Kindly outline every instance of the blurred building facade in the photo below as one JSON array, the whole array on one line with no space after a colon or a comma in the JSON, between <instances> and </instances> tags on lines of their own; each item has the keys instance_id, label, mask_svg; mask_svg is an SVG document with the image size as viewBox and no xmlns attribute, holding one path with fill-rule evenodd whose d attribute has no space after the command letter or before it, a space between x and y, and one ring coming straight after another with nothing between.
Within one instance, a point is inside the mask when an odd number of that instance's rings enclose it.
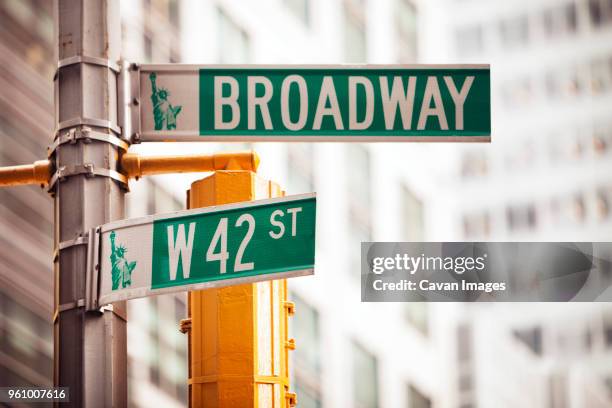
<instances>
[{"instance_id":1,"label":"blurred building facade","mask_svg":"<svg viewBox=\"0 0 612 408\"><path fill-rule=\"evenodd\" d=\"M612 6L609 1L574 0L575 19L559 1L492 2L472 0L263 0L256 2L233 0L122 0L123 57L138 62L230 63L245 64L476 62L492 63L493 99L493 144L478 146L449 145L303 144L161 144L133 146L134 151L183 153L253 148L262 156L260 175L276 180L291 193L318 192L317 275L290 280L291 295L297 306L289 327L298 347L292 353L292 389L298 393L299 407L432 408L516 407L577 408L610 406L612 327L611 308L594 305L559 305L365 304L360 302L359 242L371 240L611 240L612 231L609 189L612 181L609 111L612 85ZM3 384L50 384L52 370L52 271L52 200L38 188L0 189L1 231L0 371ZM52 105L53 43L51 2L7 1L1 3L0 80L5 84L0 99L1 165L31 162L43 156L53 128ZM128 319L129 389L130 406L186 406L186 338L178 332L178 321L186 315L184 294L129 301ZM152 177L131 183L127 217L184 209L185 190L201 175ZM603 74L593 93L591 69Z\"/></svg>"},{"instance_id":2,"label":"blurred building facade","mask_svg":"<svg viewBox=\"0 0 612 408\"><path fill-rule=\"evenodd\" d=\"M496 241L610 241L612 237L612 2L603 0L518 0L510 2L437 0L422 3L421 14L424 29L423 58L430 62L491 63L493 136L491 145L453 146L454 153L445 171L443 195L450 204L442 211L447 215L445 239ZM460 403L469 406L612 407L612 347L610 341L612 308L605 304L581 305L533 305L499 304L492 306L469 305L462 315L458 333L458 356L461 360L458 386ZM606 286L612 281L612 265L600 261L597 278Z\"/></svg>"},{"instance_id":3,"label":"blurred building facade","mask_svg":"<svg viewBox=\"0 0 612 408\"><path fill-rule=\"evenodd\" d=\"M53 300L53 202L45 190L35 186L0 189L0 386L52 385L53 367L53 332L52 328ZM19 1L0 2L0 127L0 166L28 163L44 158L54 126L53 106L54 40L53 10L51 2Z\"/></svg>"}]
</instances>

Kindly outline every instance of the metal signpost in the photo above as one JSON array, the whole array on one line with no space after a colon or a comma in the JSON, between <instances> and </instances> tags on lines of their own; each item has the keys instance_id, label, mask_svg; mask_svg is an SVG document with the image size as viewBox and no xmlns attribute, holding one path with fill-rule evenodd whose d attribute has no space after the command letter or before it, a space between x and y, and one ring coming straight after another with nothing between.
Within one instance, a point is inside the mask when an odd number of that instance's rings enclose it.
<instances>
[{"instance_id":1,"label":"metal signpost","mask_svg":"<svg viewBox=\"0 0 612 408\"><path fill-rule=\"evenodd\" d=\"M87 231L101 224L124 218L124 197L128 180L118 170L120 153L129 147L122 139L118 119L118 101L117 82L121 49L121 27L118 0L110 0L93 2L82 0L57 0L56 5L58 68L55 77L55 105L56 133L50 151L50 163L54 173L49 181L49 189L55 197L55 250L54 377L54 385L69 388L70 400L65 406L80 407L127 407L127 316L125 302L119 302L93 311L85 301L90 290L86 264L88 245Z\"/></svg>"},{"instance_id":2,"label":"metal signpost","mask_svg":"<svg viewBox=\"0 0 612 408\"><path fill-rule=\"evenodd\" d=\"M97 229L97 240L92 254L96 259L90 265L99 264L99 305L118 301L164 293L203 289L313 274L314 265L316 200L314 194L300 195L223 205L177 212L167 215L158 215L106 224Z\"/></svg>"},{"instance_id":3,"label":"metal signpost","mask_svg":"<svg viewBox=\"0 0 612 408\"><path fill-rule=\"evenodd\" d=\"M489 142L491 134L490 85L490 65L446 65L378 66L374 65L286 66L207 66L167 64L163 65L139 65L132 72L132 91L140 103L132 105L134 131L140 141L258 141L431 142Z\"/></svg>"}]
</instances>

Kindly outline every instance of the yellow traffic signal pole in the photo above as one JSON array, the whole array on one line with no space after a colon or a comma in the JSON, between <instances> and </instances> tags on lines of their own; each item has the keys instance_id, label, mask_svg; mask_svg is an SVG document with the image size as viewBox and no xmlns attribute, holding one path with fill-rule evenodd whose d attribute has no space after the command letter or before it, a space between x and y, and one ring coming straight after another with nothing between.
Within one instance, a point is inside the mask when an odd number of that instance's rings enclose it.
<instances>
[{"instance_id":1,"label":"yellow traffic signal pole","mask_svg":"<svg viewBox=\"0 0 612 408\"><path fill-rule=\"evenodd\" d=\"M189 333L189 407L226 408L254 407L269 408L293 407L296 403L296 395L289 392L288 350L295 348L294 341L288 339L287 324L288 316L293 314L294 306L287 299L287 280L275 280L215 289L189 292L188 309L189 318L181 322L181 331ZM261 179L252 171L217 171L210 176L193 183L188 193L188 207L194 208L266 198L279 197L285 195L277 183Z\"/></svg>"}]
</instances>

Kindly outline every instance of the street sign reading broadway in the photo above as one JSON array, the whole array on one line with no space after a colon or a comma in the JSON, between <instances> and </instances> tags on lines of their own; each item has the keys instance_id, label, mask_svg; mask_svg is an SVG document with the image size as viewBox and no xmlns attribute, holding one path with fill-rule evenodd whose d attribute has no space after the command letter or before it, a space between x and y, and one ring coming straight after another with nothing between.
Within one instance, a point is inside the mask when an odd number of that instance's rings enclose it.
<instances>
[{"instance_id":1,"label":"street sign reading broadway","mask_svg":"<svg viewBox=\"0 0 612 408\"><path fill-rule=\"evenodd\" d=\"M402 141L489 142L491 134L490 65L340 66L200 66L169 64L165 65L141 65L136 72L140 103L135 108L139 118L139 129L135 130L143 141Z\"/></svg>"},{"instance_id":2,"label":"street sign reading broadway","mask_svg":"<svg viewBox=\"0 0 612 408\"><path fill-rule=\"evenodd\" d=\"M99 304L163 293L200 289L313 274L315 250L315 227L316 199L314 193L287 197L203 208L116 222L103 225L99 234L100 274Z\"/></svg>"}]
</instances>

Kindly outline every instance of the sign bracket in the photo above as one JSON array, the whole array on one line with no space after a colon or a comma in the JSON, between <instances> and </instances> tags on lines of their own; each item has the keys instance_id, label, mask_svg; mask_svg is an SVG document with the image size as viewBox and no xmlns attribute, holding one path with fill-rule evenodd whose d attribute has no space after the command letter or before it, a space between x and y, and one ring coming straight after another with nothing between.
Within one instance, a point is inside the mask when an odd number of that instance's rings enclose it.
<instances>
[{"instance_id":1,"label":"sign bracket","mask_svg":"<svg viewBox=\"0 0 612 408\"><path fill-rule=\"evenodd\" d=\"M88 238L88 242L86 275L85 306L87 311L99 310L98 301L100 260L99 255L100 233L100 227L95 228L90 230Z\"/></svg>"},{"instance_id":2,"label":"sign bracket","mask_svg":"<svg viewBox=\"0 0 612 408\"><path fill-rule=\"evenodd\" d=\"M141 103L140 96L140 84L139 79L140 69L140 65L136 63L131 63L123 59L120 64L121 68L118 77L118 92L119 116L118 121L122 131L122 138L131 143L137 144L141 142L140 117L140 108Z\"/></svg>"},{"instance_id":3,"label":"sign bracket","mask_svg":"<svg viewBox=\"0 0 612 408\"><path fill-rule=\"evenodd\" d=\"M58 247L58 252L71 247L83 245L87 247L87 258L85 276L85 283L86 289L84 298L77 299L71 302L63 303L58 306L58 312L84 307L86 311L100 311L98 305L99 275L99 255L100 233L100 227L92 228L89 232L74 238L76 239L61 242Z\"/></svg>"}]
</instances>

